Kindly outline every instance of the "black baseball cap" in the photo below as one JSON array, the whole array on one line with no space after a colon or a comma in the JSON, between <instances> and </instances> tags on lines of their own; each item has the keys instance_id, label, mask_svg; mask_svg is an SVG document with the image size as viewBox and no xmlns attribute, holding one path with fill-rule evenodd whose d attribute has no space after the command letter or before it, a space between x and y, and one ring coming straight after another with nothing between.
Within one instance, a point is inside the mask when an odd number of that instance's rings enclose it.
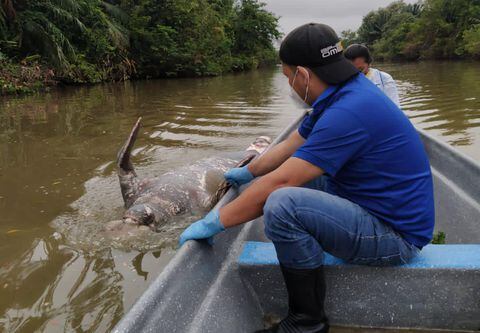
<instances>
[{"instance_id":1,"label":"black baseball cap","mask_svg":"<svg viewBox=\"0 0 480 333\"><path fill-rule=\"evenodd\" d=\"M284 39L281 44L279 54L281 61L288 65L308 67L311 70L323 81L328 84L335 85L345 82L359 71L350 61L343 56L343 49L340 40L334 30L326 24L310 23L301 26L290 32Z\"/></svg>"}]
</instances>

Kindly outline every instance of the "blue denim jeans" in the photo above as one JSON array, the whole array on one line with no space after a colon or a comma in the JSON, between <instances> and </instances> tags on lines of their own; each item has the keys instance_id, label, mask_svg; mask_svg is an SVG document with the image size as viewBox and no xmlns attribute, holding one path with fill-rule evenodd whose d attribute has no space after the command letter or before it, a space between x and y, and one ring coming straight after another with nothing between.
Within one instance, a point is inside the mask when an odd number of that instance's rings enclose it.
<instances>
[{"instance_id":1,"label":"blue denim jeans","mask_svg":"<svg viewBox=\"0 0 480 333\"><path fill-rule=\"evenodd\" d=\"M420 250L406 241L390 227L358 205L350 201L335 195L332 191L327 188L326 175L311 182L304 187L287 187L274 191L268 198L264 208L265 234L274 243L279 261L285 267L297 269L307 269L316 268L323 264L325 251L350 263L380 266L395 265L405 263L418 254Z\"/></svg>"}]
</instances>

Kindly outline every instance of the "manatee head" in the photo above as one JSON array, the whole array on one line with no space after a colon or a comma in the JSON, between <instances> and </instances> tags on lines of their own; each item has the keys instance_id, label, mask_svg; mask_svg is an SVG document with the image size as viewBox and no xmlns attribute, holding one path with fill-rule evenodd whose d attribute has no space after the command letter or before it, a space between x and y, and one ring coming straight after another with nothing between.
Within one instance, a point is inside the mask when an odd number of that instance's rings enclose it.
<instances>
[{"instance_id":1,"label":"manatee head","mask_svg":"<svg viewBox=\"0 0 480 333\"><path fill-rule=\"evenodd\" d=\"M154 209L147 204L138 204L131 207L124 213L123 218L124 223L131 223L139 225L146 225L152 228L155 226L155 220L156 222L155 216Z\"/></svg>"}]
</instances>

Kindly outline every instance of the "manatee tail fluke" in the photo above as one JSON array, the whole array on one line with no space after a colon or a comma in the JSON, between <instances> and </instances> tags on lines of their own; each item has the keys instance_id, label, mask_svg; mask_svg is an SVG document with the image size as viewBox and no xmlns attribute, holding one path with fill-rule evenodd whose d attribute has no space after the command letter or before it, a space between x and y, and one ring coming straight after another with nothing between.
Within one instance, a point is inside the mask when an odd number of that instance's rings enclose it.
<instances>
[{"instance_id":1,"label":"manatee tail fluke","mask_svg":"<svg viewBox=\"0 0 480 333\"><path fill-rule=\"evenodd\" d=\"M121 170L125 172L133 172L135 175L135 171L133 165L130 160L131 152L135 143L141 123L141 118L140 116L132 129L130 134L127 140L122 148L118 153L117 158L117 167Z\"/></svg>"},{"instance_id":2,"label":"manatee tail fluke","mask_svg":"<svg viewBox=\"0 0 480 333\"><path fill-rule=\"evenodd\" d=\"M139 117L132 130L128 138L123 146L118 153L117 158L117 170L120 182L121 191L125 204L127 208L135 201L138 187L138 181L137 176L131 161L131 153L137 137L140 128L141 122L142 117Z\"/></svg>"}]
</instances>

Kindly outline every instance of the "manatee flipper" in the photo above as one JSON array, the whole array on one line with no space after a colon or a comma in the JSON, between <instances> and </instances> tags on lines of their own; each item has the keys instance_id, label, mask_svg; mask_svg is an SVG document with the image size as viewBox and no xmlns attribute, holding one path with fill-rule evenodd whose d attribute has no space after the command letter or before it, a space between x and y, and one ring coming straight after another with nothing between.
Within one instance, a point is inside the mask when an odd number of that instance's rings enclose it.
<instances>
[{"instance_id":1,"label":"manatee flipper","mask_svg":"<svg viewBox=\"0 0 480 333\"><path fill-rule=\"evenodd\" d=\"M258 156L262 154L268 147L272 142L271 138L267 136L261 136L256 138L254 142L246 149L247 155L240 161L235 165L236 168L245 166ZM232 186L224 179L220 184L216 192L211 196L207 205L206 204L207 208L212 209L220 200L227 192Z\"/></svg>"},{"instance_id":2,"label":"manatee flipper","mask_svg":"<svg viewBox=\"0 0 480 333\"><path fill-rule=\"evenodd\" d=\"M207 205L207 209L212 209L220 200L226 193L231 187L231 185L225 180L223 180L220 184L216 192L210 197L209 202ZM235 165L235 167L242 167L246 165L252 161L258 155L254 154L251 154L242 159L242 160Z\"/></svg>"},{"instance_id":3,"label":"manatee flipper","mask_svg":"<svg viewBox=\"0 0 480 333\"><path fill-rule=\"evenodd\" d=\"M137 197L139 185L139 181L130 158L132 150L138 134L139 128L140 130L141 116L137 121L132 130L127 140L122 148L118 153L117 158L117 171L120 183L121 190L125 205L126 208L130 207L136 199Z\"/></svg>"}]
</instances>

